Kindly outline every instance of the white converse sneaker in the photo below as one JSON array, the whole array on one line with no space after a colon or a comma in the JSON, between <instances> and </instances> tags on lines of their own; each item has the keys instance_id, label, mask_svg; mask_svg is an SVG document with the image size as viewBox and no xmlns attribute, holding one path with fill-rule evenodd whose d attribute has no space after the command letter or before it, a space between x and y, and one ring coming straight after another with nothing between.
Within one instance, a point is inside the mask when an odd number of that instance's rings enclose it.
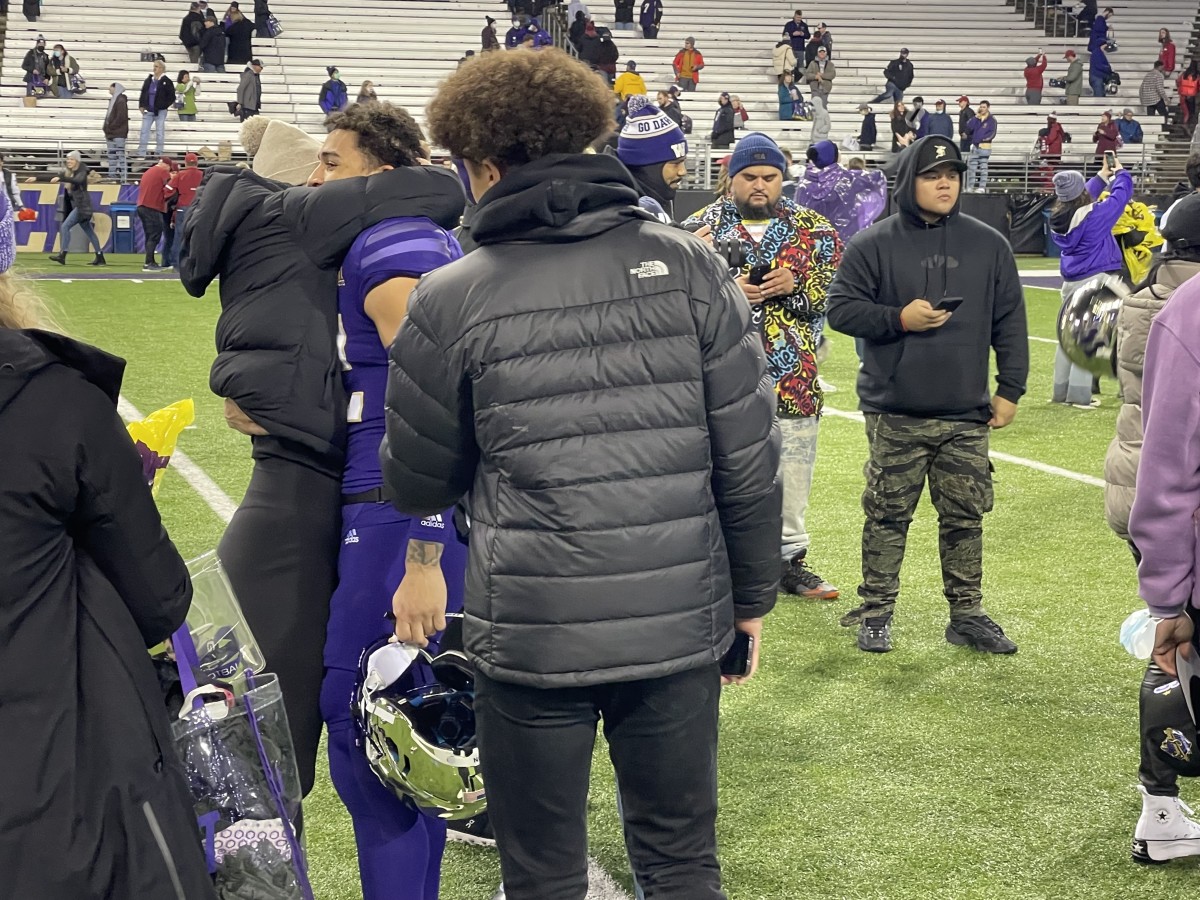
<instances>
[{"instance_id":1,"label":"white converse sneaker","mask_svg":"<svg viewBox=\"0 0 1200 900\"><path fill-rule=\"evenodd\" d=\"M1140 784L1138 788L1142 795L1143 810L1135 828L1132 844L1132 857L1134 861L1145 864L1159 864L1171 860L1200 854L1200 823L1189 817L1194 814L1191 809L1177 797L1149 795Z\"/></svg>"}]
</instances>

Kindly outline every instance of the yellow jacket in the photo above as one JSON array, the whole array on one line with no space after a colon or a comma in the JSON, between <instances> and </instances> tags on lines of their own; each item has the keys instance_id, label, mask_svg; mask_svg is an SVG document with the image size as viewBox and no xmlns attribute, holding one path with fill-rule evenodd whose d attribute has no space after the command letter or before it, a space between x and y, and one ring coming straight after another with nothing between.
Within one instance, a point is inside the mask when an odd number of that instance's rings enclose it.
<instances>
[{"instance_id":1,"label":"yellow jacket","mask_svg":"<svg viewBox=\"0 0 1200 900\"><path fill-rule=\"evenodd\" d=\"M1113 228L1113 233L1121 246L1125 263L1133 283L1138 284L1144 279L1152 263L1154 249L1162 245L1164 240L1157 230L1153 213L1145 204L1131 200ZM1140 232L1146 234L1141 242L1132 246L1127 246L1123 236L1133 232Z\"/></svg>"},{"instance_id":2,"label":"yellow jacket","mask_svg":"<svg viewBox=\"0 0 1200 900\"><path fill-rule=\"evenodd\" d=\"M616 78L614 85L614 91L623 101L632 95L639 94L644 95L648 92L643 78L637 72L626 71Z\"/></svg>"}]
</instances>

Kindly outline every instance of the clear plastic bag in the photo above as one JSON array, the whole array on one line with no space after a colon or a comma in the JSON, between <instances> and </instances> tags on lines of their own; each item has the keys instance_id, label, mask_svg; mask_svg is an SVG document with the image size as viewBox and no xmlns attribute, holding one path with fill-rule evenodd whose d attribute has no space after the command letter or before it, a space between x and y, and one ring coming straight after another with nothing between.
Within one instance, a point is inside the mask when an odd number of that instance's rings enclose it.
<instances>
[{"instance_id":1,"label":"clear plastic bag","mask_svg":"<svg viewBox=\"0 0 1200 900\"><path fill-rule=\"evenodd\" d=\"M258 674L266 670L264 657L248 625L233 589L215 551L211 551L187 563L193 587L193 599L187 618L187 625L197 652L198 668L192 673L197 683L222 682L230 685L239 693L244 687L247 674Z\"/></svg>"}]
</instances>

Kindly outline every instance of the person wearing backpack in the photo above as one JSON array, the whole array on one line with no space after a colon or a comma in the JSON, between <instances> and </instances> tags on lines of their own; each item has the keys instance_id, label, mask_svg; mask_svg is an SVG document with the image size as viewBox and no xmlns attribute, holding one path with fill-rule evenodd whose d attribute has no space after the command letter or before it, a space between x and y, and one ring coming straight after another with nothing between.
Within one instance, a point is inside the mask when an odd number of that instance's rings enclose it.
<instances>
[{"instance_id":1,"label":"person wearing backpack","mask_svg":"<svg viewBox=\"0 0 1200 900\"><path fill-rule=\"evenodd\" d=\"M198 63L200 59L200 37L204 29L204 17L200 11L199 2L191 2L189 11L182 20L178 38L187 51L189 60L193 65Z\"/></svg>"}]
</instances>

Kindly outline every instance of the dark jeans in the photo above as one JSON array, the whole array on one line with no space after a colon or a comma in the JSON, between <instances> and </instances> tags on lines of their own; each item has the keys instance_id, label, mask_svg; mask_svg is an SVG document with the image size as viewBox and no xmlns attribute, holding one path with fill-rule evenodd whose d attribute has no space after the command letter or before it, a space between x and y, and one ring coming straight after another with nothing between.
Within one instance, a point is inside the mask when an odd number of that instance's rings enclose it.
<instances>
[{"instance_id":1,"label":"dark jeans","mask_svg":"<svg viewBox=\"0 0 1200 900\"><path fill-rule=\"evenodd\" d=\"M145 265L156 265L155 252L163 235L164 227L163 213L140 205L137 210L144 234L145 246Z\"/></svg>"},{"instance_id":2,"label":"dark jeans","mask_svg":"<svg viewBox=\"0 0 1200 900\"><path fill-rule=\"evenodd\" d=\"M476 714L482 764L487 785L490 819L496 833L507 900L583 900L587 892L587 795L597 724L601 719L618 782L628 851L637 883L648 900L725 900L716 853L718 703L721 686L717 664L661 678L593 686L541 689L500 682L476 674Z\"/></svg>"},{"instance_id":3,"label":"dark jeans","mask_svg":"<svg viewBox=\"0 0 1200 900\"><path fill-rule=\"evenodd\" d=\"M279 675L303 793L307 794L313 786L321 727L320 696L324 671L323 657L330 600L336 585L341 518L341 480L290 460L257 454L247 492L218 544L218 552L250 628L264 654L268 670ZM274 438L253 438L257 447Z\"/></svg>"},{"instance_id":4,"label":"dark jeans","mask_svg":"<svg viewBox=\"0 0 1200 900\"><path fill-rule=\"evenodd\" d=\"M244 121L259 114L259 109L252 109L240 108L240 120Z\"/></svg>"}]
</instances>

